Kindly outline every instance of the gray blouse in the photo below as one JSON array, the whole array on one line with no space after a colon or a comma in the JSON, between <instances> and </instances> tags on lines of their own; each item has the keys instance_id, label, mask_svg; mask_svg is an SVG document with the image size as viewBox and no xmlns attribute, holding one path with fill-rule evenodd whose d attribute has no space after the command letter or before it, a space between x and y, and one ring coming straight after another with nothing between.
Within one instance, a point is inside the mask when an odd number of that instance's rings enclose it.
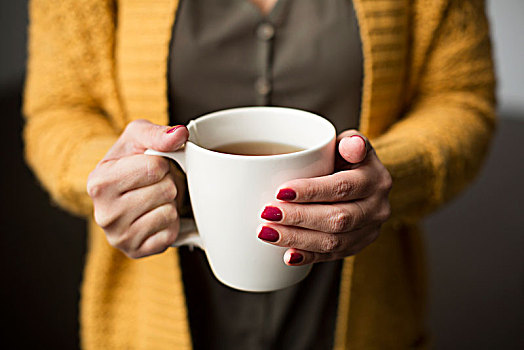
<instances>
[{"instance_id":1,"label":"gray blouse","mask_svg":"<svg viewBox=\"0 0 524 350\"><path fill-rule=\"evenodd\" d=\"M362 76L362 54L358 27L351 0L279 0L268 15L263 15L250 0L182 0L179 8L172 39L169 78L170 116L172 124L183 124L201 115L217 110L242 106L269 105L299 108L319 114L332 121L338 132L358 126ZM296 349L326 349L332 347L336 314L341 261L316 264L307 278L297 285L272 293L245 293L228 288L215 279L202 252L180 248L180 260L188 308L191 333L195 349L278 349L288 347Z\"/></svg>"}]
</instances>

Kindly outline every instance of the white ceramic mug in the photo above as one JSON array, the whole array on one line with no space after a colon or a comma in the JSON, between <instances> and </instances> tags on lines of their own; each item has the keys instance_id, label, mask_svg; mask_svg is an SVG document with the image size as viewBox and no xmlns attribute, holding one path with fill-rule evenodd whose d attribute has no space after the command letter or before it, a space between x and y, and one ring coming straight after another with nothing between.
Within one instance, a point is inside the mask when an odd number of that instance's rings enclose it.
<instances>
[{"instance_id":1,"label":"white ceramic mug","mask_svg":"<svg viewBox=\"0 0 524 350\"><path fill-rule=\"evenodd\" d=\"M212 270L217 279L226 285L243 291L262 292L278 290L294 284L305 278L311 269L311 265L297 266L287 266L282 258L287 249L263 242L257 238L257 228L263 221L260 216L265 205L275 199L278 186L291 179L314 177L333 173L336 133L334 126L324 118L305 111L276 107L248 107L220 111L203 116L188 123L189 139L182 150L166 153L149 150L145 154L165 156L175 160L187 174L188 187L198 234L185 235L173 245L195 245L204 250ZM265 156L250 156L219 153L209 149L230 143L255 141L274 142L297 146L305 150L293 153Z\"/></svg>"}]
</instances>

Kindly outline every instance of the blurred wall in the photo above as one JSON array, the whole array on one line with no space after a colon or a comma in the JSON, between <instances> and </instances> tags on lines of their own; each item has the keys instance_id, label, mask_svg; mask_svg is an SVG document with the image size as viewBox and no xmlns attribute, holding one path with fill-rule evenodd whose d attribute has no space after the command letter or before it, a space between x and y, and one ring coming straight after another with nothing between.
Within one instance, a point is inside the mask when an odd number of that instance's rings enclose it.
<instances>
[{"instance_id":1,"label":"blurred wall","mask_svg":"<svg viewBox=\"0 0 524 350\"><path fill-rule=\"evenodd\" d=\"M489 0L488 5L488 11L492 24L492 29L495 52L495 57L497 65L497 71L499 78L499 98L501 114L504 116L510 114L518 118L524 119L524 19L524 1L520 0Z\"/></svg>"},{"instance_id":2,"label":"blurred wall","mask_svg":"<svg viewBox=\"0 0 524 350\"><path fill-rule=\"evenodd\" d=\"M0 274L1 278L0 299L0 336L2 348L23 349L77 349L79 344L78 329L78 308L79 290L85 247L85 223L81 220L70 216L51 203L48 195L41 188L23 161L21 102L26 49L27 4L26 0L0 0L0 170Z\"/></svg>"},{"instance_id":3,"label":"blurred wall","mask_svg":"<svg viewBox=\"0 0 524 350\"><path fill-rule=\"evenodd\" d=\"M0 85L0 89L6 86L22 79L26 57L26 46L27 1L23 0L0 0Z\"/></svg>"}]
</instances>

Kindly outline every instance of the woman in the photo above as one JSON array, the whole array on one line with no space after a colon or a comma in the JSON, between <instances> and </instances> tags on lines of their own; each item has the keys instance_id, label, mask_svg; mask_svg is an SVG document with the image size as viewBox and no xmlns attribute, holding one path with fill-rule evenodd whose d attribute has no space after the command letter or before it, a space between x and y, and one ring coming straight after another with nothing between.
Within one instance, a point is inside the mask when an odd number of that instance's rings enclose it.
<instances>
[{"instance_id":1,"label":"woman","mask_svg":"<svg viewBox=\"0 0 524 350\"><path fill-rule=\"evenodd\" d=\"M193 0L153 2L144 1L68 0L58 4L42 0L31 1L30 54L25 106L27 121L25 132L27 160L56 201L72 212L89 218L90 235L81 300L82 345L86 348L166 349L195 347L302 348L422 348L428 344L424 326L424 264L417 220L459 192L479 169L494 127L494 81L487 24L482 1L342 1L222 1ZM163 151L176 150L187 139L187 129L162 126L171 123L180 124L209 111L238 105L284 105L315 111L333 120L339 132L337 173L326 177L284 183L272 209L264 210L267 230L252 233L273 244L289 247L288 265L320 262L306 280L288 290L264 295L234 292L213 281L200 253L167 248L178 236L179 209L173 200L182 187L178 174L164 159L141 155L147 147ZM372 142L374 151L367 147L364 135Z\"/></svg>"}]
</instances>

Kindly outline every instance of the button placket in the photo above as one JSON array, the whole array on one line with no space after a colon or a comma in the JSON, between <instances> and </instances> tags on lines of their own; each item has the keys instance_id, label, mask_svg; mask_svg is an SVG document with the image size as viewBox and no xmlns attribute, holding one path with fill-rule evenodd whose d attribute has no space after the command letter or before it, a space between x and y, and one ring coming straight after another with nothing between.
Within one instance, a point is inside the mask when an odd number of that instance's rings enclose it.
<instances>
[{"instance_id":1,"label":"button placket","mask_svg":"<svg viewBox=\"0 0 524 350\"><path fill-rule=\"evenodd\" d=\"M260 95L266 95L270 93L271 89L271 85L268 79L264 77L259 77L255 82L255 88L256 92Z\"/></svg>"},{"instance_id":2,"label":"button placket","mask_svg":"<svg viewBox=\"0 0 524 350\"><path fill-rule=\"evenodd\" d=\"M271 40L273 37L275 32L275 28L272 24L267 22L263 22L258 26L257 31L257 35L260 40Z\"/></svg>"},{"instance_id":3,"label":"button placket","mask_svg":"<svg viewBox=\"0 0 524 350\"><path fill-rule=\"evenodd\" d=\"M270 102L270 94L272 89L271 76L271 66L272 62L271 59L273 47L273 41L275 34L275 29L274 25L266 21L262 21L256 29L256 35L258 39L259 54L258 63L259 77L255 80L254 85L257 103L259 105L268 105Z\"/></svg>"}]
</instances>

